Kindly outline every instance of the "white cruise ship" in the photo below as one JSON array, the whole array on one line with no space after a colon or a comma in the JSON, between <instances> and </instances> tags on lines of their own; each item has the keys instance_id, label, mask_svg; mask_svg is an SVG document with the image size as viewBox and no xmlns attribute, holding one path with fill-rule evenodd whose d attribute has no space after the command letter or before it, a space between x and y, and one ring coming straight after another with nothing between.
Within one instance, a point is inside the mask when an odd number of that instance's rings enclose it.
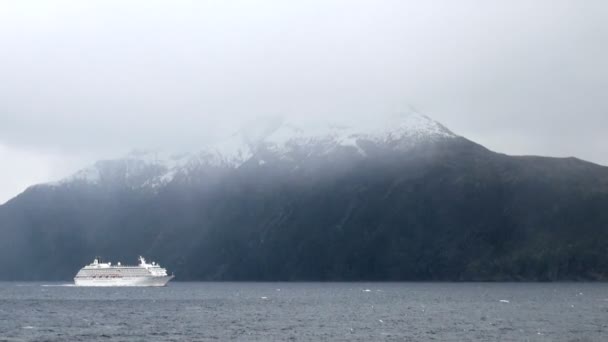
<instances>
[{"instance_id":1,"label":"white cruise ship","mask_svg":"<svg viewBox=\"0 0 608 342\"><path fill-rule=\"evenodd\" d=\"M97 257L91 264L84 267L75 276L74 281L76 286L165 286L174 276L168 275L166 269L154 262L148 264L144 258L139 256L139 265L135 266L123 266L120 262L113 266L111 262L103 263Z\"/></svg>"}]
</instances>

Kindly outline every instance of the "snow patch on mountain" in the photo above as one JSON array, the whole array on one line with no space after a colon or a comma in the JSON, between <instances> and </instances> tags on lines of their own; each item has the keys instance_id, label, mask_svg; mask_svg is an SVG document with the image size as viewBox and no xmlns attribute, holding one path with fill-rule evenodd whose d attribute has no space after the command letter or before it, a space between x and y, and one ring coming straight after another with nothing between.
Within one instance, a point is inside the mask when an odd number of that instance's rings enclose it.
<instances>
[{"instance_id":1,"label":"snow patch on mountain","mask_svg":"<svg viewBox=\"0 0 608 342\"><path fill-rule=\"evenodd\" d=\"M378 144L386 144L396 149L406 149L422 141L433 141L452 138L457 136L440 124L425 116L414 111L384 117L370 118L364 120L357 118L340 120L333 122L303 118L285 120L276 118L260 120L242 129L228 138L194 153L184 153L178 154L152 150L140 150L129 153L123 160L124 164L117 164L124 171L108 169L107 163L99 162L92 166L84 169L57 183L63 184L79 181L83 181L92 184L98 184L105 179L104 174L114 174L124 172L124 178L138 180L128 184L135 186L156 188L164 186L180 176L187 177L190 173L203 167L227 168L235 169L254 157L261 148L271 152L279 159L291 159L290 154L293 150L306 151L309 155L314 153L327 154L340 147L353 148L355 152L363 156L367 155L360 142L369 141ZM257 165L264 165L268 161L260 160ZM147 178L143 183L138 181L142 178Z\"/></svg>"},{"instance_id":2,"label":"snow patch on mountain","mask_svg":"<svg viewBox=\"0 0 608 342\"><path fill-rule=\"evenodd\" d=\"M242 137L236 134L229 139L220 142L205 149L199 153L199 157L211 166L220 167L224 166L233 167L237 167L254 155L248 143Z\"/></svg>"},{"instance_id":3,"label":"snow patch on mountain","mask_svg":"<svg viewBox=\"0 0 608 342\"><path fill-rule=\"evenodd\" d=\"M55 182L49 183L52 185L58 185L76 182L84 182L94 184L98 184L101 178L100 174L100 170L94 165L78 171L72 175L62 180Z\"/></svg>"},{"instance_id":4,"label":"snow patch on mountain","mask_svg":"<svg viewBox=\"0 0 608 342\"><path fill-rule=\"evenodd\" d=\"M440 124L421 114L411 111L411 112L395 114L388 117L370 118L363 120L357 118L343 120L335 122L321 122L303 119L286 121L275 130L262 139L261 143L279 155L287 153L295 147L300 147L312 144L325 146L327 153L337 147L353 147L362 155L367 154L359 145L359 141L365 140L380 144L399 142L395 148L407 148L419 142L456 137L456 135Z\"/></svg>"}]
</instances>

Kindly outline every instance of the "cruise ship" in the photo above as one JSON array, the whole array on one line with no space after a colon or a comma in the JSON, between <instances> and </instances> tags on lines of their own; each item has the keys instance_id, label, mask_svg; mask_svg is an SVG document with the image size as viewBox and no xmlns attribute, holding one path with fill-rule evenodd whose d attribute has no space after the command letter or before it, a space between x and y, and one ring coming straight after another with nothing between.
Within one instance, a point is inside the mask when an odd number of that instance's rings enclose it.
<instances>
[{"instance_id":1,"label":"cruise ship","mask_svg":"<svg viewBox=\"0 0 608 342\"><path fill-rule=\"evenodd\" d=\"M74 281L76 286L98 286L102 287L119 286L153 286L157 287L164 286L175 276L168 275L166 269L154 262L148 264L145 259L139 256L139 265L135 266L124 266L119 262L113 266L111 262L103 263L98 257L90 264L82 268L75 276Z\"/></svg>"}]
</instances>

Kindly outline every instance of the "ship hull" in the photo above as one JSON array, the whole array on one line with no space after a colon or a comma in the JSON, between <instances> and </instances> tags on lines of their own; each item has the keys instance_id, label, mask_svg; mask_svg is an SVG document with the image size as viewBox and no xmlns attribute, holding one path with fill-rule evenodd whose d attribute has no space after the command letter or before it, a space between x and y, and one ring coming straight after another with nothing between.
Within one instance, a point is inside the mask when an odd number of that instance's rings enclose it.
<instances>
[{"instance_id":1,"label":"ship hull","mask_svg":"<svg viewBox=\"0 0 608 342\"><path fill-rule=\"evenodd\" d=\"M74 279L76 286L83 287L162 287L167 285L167 283L175 276L152 276L148 277L132 277L118 278L102 279L80 278Z\"/></svg>"}]
</instances>

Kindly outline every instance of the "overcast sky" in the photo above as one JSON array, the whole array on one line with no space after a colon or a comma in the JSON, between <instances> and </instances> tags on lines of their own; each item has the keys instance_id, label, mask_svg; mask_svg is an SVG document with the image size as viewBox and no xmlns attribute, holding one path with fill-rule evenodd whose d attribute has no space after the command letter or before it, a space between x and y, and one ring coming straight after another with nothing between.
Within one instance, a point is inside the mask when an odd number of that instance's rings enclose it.
<instances>
[{"instance_id":1,"label":"overcast sky","mask_svg":"<svg viewBox=\"0 0 608 342\"><path fill-rule=\"evenodd\" d=\"M372 116L410 106L444 124L455 132L501 153L575 156L608 166L608 1L568 1L425 1L333 1L329 0L257 1L108 1L0 1L0 204L32 184L59 179L98 159L118 157L135 148L196 149L243 123L262 116Z\"/></svg>"}]
</instances>

